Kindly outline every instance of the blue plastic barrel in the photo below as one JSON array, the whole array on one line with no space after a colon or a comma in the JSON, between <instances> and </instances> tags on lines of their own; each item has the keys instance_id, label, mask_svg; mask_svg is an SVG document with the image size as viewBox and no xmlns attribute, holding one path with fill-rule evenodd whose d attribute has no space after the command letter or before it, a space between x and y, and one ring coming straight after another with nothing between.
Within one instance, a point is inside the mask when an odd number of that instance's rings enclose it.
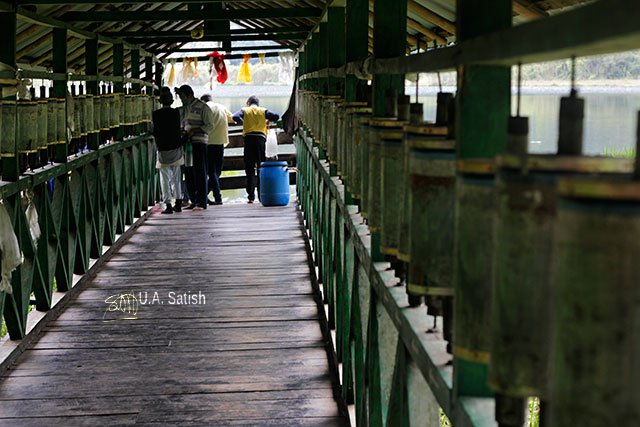
<instances>
[{"instance_id":1,"label":"blue plastic barrel","mask_svg":"<svg viewBox=\"0 0 640 427\"><path fill-rule=\"evenodd\" d=\"M274 162L265 162L261 163L260 174L260 200L263 206L284 206L288 204L290 195L289 182L289 175L288 166L286 161L276 161Z\"/></svg>"}]
</instances>

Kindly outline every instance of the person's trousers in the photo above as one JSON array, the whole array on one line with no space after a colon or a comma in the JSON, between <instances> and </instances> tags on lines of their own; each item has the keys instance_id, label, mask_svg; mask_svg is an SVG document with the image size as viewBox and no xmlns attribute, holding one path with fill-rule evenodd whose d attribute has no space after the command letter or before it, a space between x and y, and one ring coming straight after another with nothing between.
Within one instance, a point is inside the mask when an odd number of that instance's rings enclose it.
<instances>
[{"instance_id":1,"label":"person's trousers","mask_svg":"<svg viewBox=\"0 0 640 427\"><path fill-rule=\"evenodd\" d=\"M224 145L220 144L209 144L207 150L207 162L208 184L208 189L213 192L214 199L217 203L222 201L219 180L223 168L224 154Z\"/></svg>"},{"instance_id":2,"label":"person's trousers","mask_svg":"<svg viewBox=\"0 0 640 427\"><path fill-rule=\"evenodd\" d=\"M159 168L161 189L162 193L163 201L168 204L172 202L172 198L178 199L182 199L182 175L181 166L163 166Z\"/></svg>"},{"instance_id":3,"label":"person's trousers","mask_svg":"<svg viewBox=\"0 0 640 427\"><path fill-rule=\"evenodd\" d=\"M260 164L265 161L265 150L266 136L257 134L248 134L244 136L244 158L246 178L246 189L249 200L255 200L255 188L257 187L259 196L259 174ZM256 176L256 171L257 169L258 176Z\"/></svg>"},{"instance_id":4,"label":"person's trousers","mask_svg":"<svg viewBox=\"0 0 640 427\"><path fill-rule=\"evenodd\" d=\"M181 165L181 176L184 175L184 179L182 181L182 188L183 200L188 201L192 200L191 199L189 190L193 191L193 179L191 169Z\"/></svg>"},{"instance_id":5,"label":"person's trousers","mask_svg":"<svg viewBox=\"0 0 640 427\"><path fill-rule=\"evenodd\" d=\"M201 143L196 143L192 145L193 149L193 167L191 167L193 180L193 192L189 188L189 192L192 198L191 200L192 204L207 209L207 144Z\"/></svg>"}]
</instances>

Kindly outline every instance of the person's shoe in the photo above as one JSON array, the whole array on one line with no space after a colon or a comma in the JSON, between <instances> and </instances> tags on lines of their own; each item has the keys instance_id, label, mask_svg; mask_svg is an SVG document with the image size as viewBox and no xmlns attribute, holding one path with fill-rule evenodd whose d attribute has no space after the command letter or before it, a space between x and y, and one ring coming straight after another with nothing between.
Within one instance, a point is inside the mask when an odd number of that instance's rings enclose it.
<instances>
[{"instance_id":1,"label":"person's shoe","mask_svg":"<svg viewBox=\"0 0 640 427\"><path fill-rule=\"evenodd\" d=\"M193 211L202 211L206 209L204 208L199 206L195 206L194 208L193 206Z\"/></svg>"},{"instance_id":2,"label":"person's shoe","mask_svg":"<svg viewBox=\"0 0 640 427\"><path fill-rule=\"evenodd\" d=\"M190 204L186 207L183 208L186 210L192 210L198 206L194 204Z\"/></svg>"},{"instance_id":3,"label":"person's shoe","mask_svg":"<svg viewBox=\"0 0 640 427\"><path fill-rule=\"evenodd\" d=\"M219 201L214 201L209 204L213 205L221 205L224 203L221 200Z\"/></svg>"},{"instance_id":4,"label":"person's shoe","mask_svg":"<svg viewBox=\"0 0 640 427\"><path fill-rule=\"evenodd\" d=\"M211 205L215 205L216 204L215 202L208 199L207 200L207 204L211 206Z\"/></svg>"},{"instance_id":5,"label":"person's shoe","mask_svg":"<svg viewBox=\"0 0 640 427\"><path fill-rule=\"evenodd\" d=\"M183 208L187 208L186 207L190 206L190 202L187 200L182 200L181 205Z\"/></svg>"},{"instance_id":6,"label":"person's shoe","mask_svg":"<svg viewBox=\"0 0 640 427\"><path fill-rule=\"evenodd\" d=\"M252 204L254 203L254 200L249 199L247 203Z\"/></svg>"},{"instance_id":7,"label":"person's shoe","mask_svg":"<svg viewBox=\"0 0 640 427\"><path fill-rule=\"evenodd\" d=\"M166 209L165 210L160 213L162 214L173 214L174 211L172 207L171 203L167 203L166 205Z\"/></svg>"},{"instance_id":8,"label":"person's shoe","mask_svg":"<svg viewBox=\"0 0 640 427\"><path fill-rule=\"evenodd\" d=\"M182 202L180 199L176 199L175 205L173 209L174 212L178 213L182 212Z\"/></svg>"}]
</instances>

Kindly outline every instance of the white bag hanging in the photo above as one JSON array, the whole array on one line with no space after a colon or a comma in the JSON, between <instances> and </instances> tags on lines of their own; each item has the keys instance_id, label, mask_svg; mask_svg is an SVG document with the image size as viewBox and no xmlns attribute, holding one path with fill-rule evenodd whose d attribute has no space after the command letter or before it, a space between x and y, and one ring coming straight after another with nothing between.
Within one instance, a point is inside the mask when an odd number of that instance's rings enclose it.
<instances>
[{"instance_id":1,"label":"white bag hanging","mask_svg":"<svg viewBox=\"0 0 640 427\"><path fill-rule=\"evenodd\" d=\"M270 129L267 134L266 149L266 158L277 158L278 151L277 142L277 138L276 133L274 129Z\"/></svg>"},{"instance_id":2,"label":"white bag hanging","mask_svg":"<svg viewBox=\"0 0 640 427\"><path fill-rule=\"evenodd\" d=\"M31 192L27 192L28 206L25 213L29 226L30 233L35 247L37 247L38 240L41 234L41 230L39 224L38 214L33 201L33 195Z\"/></svg>"},{"instance_id":3,"label":"white bag hanging","mask_svg":"<svg viewBox=\"0 0 640 427\"><path fill-rule=\"evenodd\" d=\"M21 253L17 239L11 224L11 220L8 211L4 205L0 202L0 245L2 269L2 273L0 279L0 292L12 293L11 281L12 273L22 262Z\"/></svg>"}]
</instances>

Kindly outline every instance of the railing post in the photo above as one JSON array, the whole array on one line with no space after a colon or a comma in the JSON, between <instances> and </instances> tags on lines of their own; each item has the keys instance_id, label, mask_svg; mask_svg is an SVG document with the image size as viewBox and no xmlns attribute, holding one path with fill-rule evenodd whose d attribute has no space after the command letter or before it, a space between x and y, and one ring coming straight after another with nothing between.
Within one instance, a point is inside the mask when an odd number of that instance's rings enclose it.
<instances>
[{"instance_id":1,"label":"railing post","mask_svg":"<svg viewBox=\"0 0 640 427\"><path fill-rule=\"evenodd\" d=\"M63 28L53 28L53 72L67 74L67 29ZM55 162L60 163L66 163L68 156L68 137L65 129L64 135L65 135L64 143L57 141L55 153ZM55 80L53 84L53 91L55 96L59 99L64 99L66 104L67 87L68 79L66 78L63 80ZM66 112L65 117L64 125L66 129Z\"/></svg>"},{"instance_id":2,"label":"railing post","mask_svg":"<svg viewBox=\"0 0 640 427\"><path fill-rule=\"evenodd\" d=\"M2 35L2 43L0 43L0 62L14 69L16 68L16 12L2 12L0 15L0 31ZM19 168L18 151L16 134L15 131L12 139L13 145L6 141L1 141L0 145L5 146L10 145L10 150L2 154L2 180L7 181L17 181L19 178ZM16 96L2 98L12 104L15 112ZM4 130L0 137L4 136L9 137ZM15 127L17 130L17 122Z\"/></svg>"},{"instance_id":3,"label":"railing post","mask_svg":"<svg viewBox=\"0 0 640 427\"><path fill-rule=\"evenodd\" d=\"M463 64L458 67L458 89L456 105L456 127L458 170L456 193L455 316L454 365L453 396L489 396L494 395L487 382L490 354L491 291L493 278L492 259L493 225L493 157L505 149L507 133L507 122L510 111L510 68L506 66L484 66ZM479 35L510 27L512 18L512 2L508 0L496 0L489 3L470 0L458 0L457 5L457 41L462 42ZM464 166L471 163L473 167Z\"/></svg>"}]
</instances>

